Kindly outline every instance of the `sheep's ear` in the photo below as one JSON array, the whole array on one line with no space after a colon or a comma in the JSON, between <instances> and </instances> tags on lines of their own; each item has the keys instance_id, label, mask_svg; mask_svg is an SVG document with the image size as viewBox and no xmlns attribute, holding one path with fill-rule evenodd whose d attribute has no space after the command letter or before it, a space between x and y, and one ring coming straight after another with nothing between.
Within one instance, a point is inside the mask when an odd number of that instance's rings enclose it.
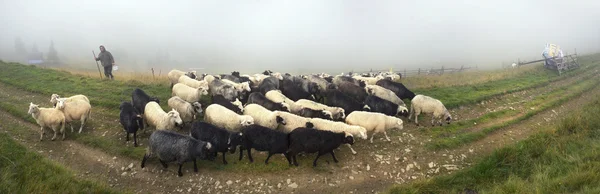
<instances>
[{"instance_id":1,"label":"sheep's ear","mask_svg":"<svg viewBox=\"0 0 600 194\"><path fill-rule=\"evenodd\" d=\"M207 142L206 147L206 149L210 150L212 147L211 143Z\"/></svg>"},{"instance_id":2,"label":"sheep's ear","mask_svg":"<svg viewBox=\"0 0 600 194\"><path fill-rule=\"evenodd\" d=\"M138 114L137 113L136 117L141 118L142 118L142 116Z\"/></svg>"},{"instance_id":3,"label":"sheep's ear","mask_svg":"<svg viewBox=\"0 0 600 194\"><path fill-rule=\"evenodd\" d=\"M244 135L243 134L241 131L239 134L240 137Z\"/></svg>"}]
</instances>

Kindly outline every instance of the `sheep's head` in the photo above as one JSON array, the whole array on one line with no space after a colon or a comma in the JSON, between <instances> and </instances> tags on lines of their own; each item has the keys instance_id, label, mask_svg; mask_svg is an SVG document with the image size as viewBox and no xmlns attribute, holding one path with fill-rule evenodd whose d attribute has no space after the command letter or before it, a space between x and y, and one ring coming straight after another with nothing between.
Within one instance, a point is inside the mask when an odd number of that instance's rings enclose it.
<instances>
[{"instance_id":1,"label":"sheep's head","mask_svg":"<svg viewBox=\"0 0 600 194\"><path fill-rule=\"evenodd\" d=\"M237 71L233 71L231 74L231 75L239 78L240 77L240 73Z\"/></svg>"},{"instance_id":2,"label":"sheep's head","mask_svg":"<svg viewBox=\"0 0 600 194\"><path fill-rule=\"evenodd\" d=\"M254 120L251 116L247 115L243 115L239 116L240 120L239 118L240 125L244 127L249 126L254 124Z\"/></svg>"},{"instance_id":3,"label":"sheep's head","mask_svg":"<svg viewBox=\"0 0 600 194\"><path fill-rule=\"evenodd\" d=\"M244 111L244 108L241 101L237 98L234 99L236 100L231 103L236 106L240 109L241 113L242 112Z\"/></svg>"},{"instance_id":4,"label":"sheep's head","mask_svg":"<svg viewBox=\"0 0 600 194\"><path fill-rule=\"evenodd\" d=\"M242 91L244 91L251 92L251 88L249 82L247 81L245 82L243 82L239 84L241 87Z\"/></svg>"},{"instance_id":5,"label":"sheep's head","mask_svg":"<svg viewBox=\"0 0 600 194\"><path fill-rule=\"evenodd\" d=\"M202 105L198 102L194 102L193 104L192 102L192 106L193 108L195 113L200 114L198 113L202 113Z\"/></svg>"},{"instance_id":6,"label":"sheep's head","mask_svg":"<svg viewBox=\"0 0 600 194\"><path fill-rule=\"evenodd\" d=\"M282 77L281 73L277 72L276 73L272 73L271 75L279 80L283 80L283 75Z\"/></svg>"},{"instance_id":7,"label":"sheep's head","mask_svg":"<svg viewBox=\"0 0 600 194\"><path fill-rule=\"evenodd\" d=\"M321 112L323 117L326 119L333 120L333 116L331 112L326 110L324 110Z\"/></svg>"},{"instance_id":8,"label":"sheep's head","mask_svg":"<svg viewBox=\"0 0 600 194\"><path fill-rule=\"evenodd\" d=\"M196 71L190 71L185 74L185 75L192 79L196 79L197 75L196 77Z\"/></svg>"},{"instance_id":9,"label":"sheep's head","mask_svg":"<svg viewBox=\"0 0 600 194\"><path fill-rule=\"evenodd\" d=\"M158 98L156 97L150 97L149 101L153 101L157 103L158 104L160 104L160 102Z\"/></svg>"},{"instance_id":10,"label":"sheep's head","mask_svg":"<svg viewBox=\"0 0 600 194\"><path fill-rule=\"evenodd\" d=\"M57 94L52 94L51 97L50 102L55 106L56 106L57 100L61 97Z\"/></svg>"},{"instance_id":11,"label":"sheep's head","mask_svg":"<svg viewBox=\"0 0 600 194\"><path fill-rule=\"evenodd\" d=\"M39 112L39 106L30 102L29 108L28 110L28 114L33 114Z\"/></svg>"},{"instance_id":12,"label":"sheep's head","mask_svg":"<svg viewBox=\"0 0 600 194\"><path fill-rule=\"evenodd\" d=\"M404 116L408 116L408 109L406 107L398 105L397 111L396 115Z\"/></svg>"},{"instance_id":13,"label":"sheep's head","mask_svg":"<svg viewBox=\"0 0 600 194\"><path fill-rule=\"evenodd\" d=\"M166 114L170 117L170 119L173 123L174 121L175 126L178 127L182 128L183 126L183 122L181 118L179 113L174 109L173 109Z\"/></svg>"},{"instance_id":14,"label":"sheep's head","mask_svg":"<svg viewBox=\"0 0 600 194\"><path fill-rule=\"evenodd\" d=\"M200 86L197 90L198 90L198 94L203 95L208 95L208 88L204 86Z\"/></svg>"},{"instance_id":15,"label":"sheep's head","mask_svg":"<svg viewBox=\"0 0 600 194\"><path fill-rule=\"evenodd\" d=\"M56 105L56 107L54 108L59 109L64 109L65 107L65 99L58 99Z\"/></svg>"},{"instance_id":16,"label":"sheep's head","mask_svg":"<svg viewBox=\"0 0 600 194\"><path fill-rule=\"evenodd\" d=\"M371 111L371 109L368 105L364 105L363 108L364 111Z\"/></svg>"},{"instance_id":17,"label":"sheep's head","mask_svg":"<svg viewBox=\"0 0 600 194\"><path fill-rule=\"evenodd\" d=\"M447 123L447 124L451 124L450 123L452 119L452 118L449 112L446 110L444 116Z\"/></svg>"},{"instance_id":18,"label":"sheep's head","mask_svg":"<svg viewBox=\"0 0 600 194\"><path fill-rule=\"evenodd\" d=\"M363 139L364 140L368 139L366 138L368 137L366 128L365 128L361 126L352 126L355 127L359 134L358 137Z\"/></svg>"},{"instance_id":19,"label":"sheep's head","mask_svg":"<svg viewBox=\"0 0 600 194\"><path fill-rule=\"evenodd\" d=\"M229 152L232 154L235 153L237 146L242 144L243 138L243 134L242 132L238 132L236 133L231 133L227 143Z\"/></svg>"},{"instance_id":20,"label":"sheep's head","mask_svg":"<svg viewBox=\"0 0 600 194\"><path fill-rule=\"evenodd\" d=\"M214 160L216 156L216 152L215 148L211 143L202 141L199 141L198 145L196 148L196 152L195 156L200 159L204 160L208 160L212 161Z\"/></svg>"},{"instance_id":21,"label":"sheep's head","mask_svg":"<svg viewBox=\"0 0 600 194\"><path fill-rule=\"evenodd\" d=\"M288 104L283 102L279 104L281 105L281 111L283 111L290 112L290 108Z\"/></svg>"},{"instance_id":22,"label":"sheep's head","mask_svg":"<svg viewBox=\"0 0 600 194\"><path fill-rule=\"evenodd\" d=\"M343 108L337 107L335 109L335 116L334 120L341 121L343 121L344 120L346 116L345 115L345 110Z\"/></svg>"},{"instance_id":23,"label":"sheep's head","mask_svg":"<svg viewBox=\"0 0 600 194\"><path fill-rule=\"evenodd\" d=\"M278 124L285 125L287 124L284 118L279 115L276 116L276 121Z\"/></svg>"},{"instance_id":24,"label":"sheep's head","mask_svg":"<svg viewBox=\"0 0 600 194\"><path fill-rule=\"evenodd\" d=\"M348 133L345 133L345 137L342 143L346 144L353 145L355 140L354 139L353 135Z\"/></svg>"}]
</instances>

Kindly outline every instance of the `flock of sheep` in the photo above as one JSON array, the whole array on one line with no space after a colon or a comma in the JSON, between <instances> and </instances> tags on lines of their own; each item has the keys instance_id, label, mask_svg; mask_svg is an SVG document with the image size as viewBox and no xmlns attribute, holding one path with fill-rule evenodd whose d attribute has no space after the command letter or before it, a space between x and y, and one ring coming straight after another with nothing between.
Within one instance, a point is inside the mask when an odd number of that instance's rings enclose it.
<instances>
[{"instance_id":1,"label":"flock of sheep","mask_svg":"<svg viewBox=\"0 0 600 194\"><path fill-rule=\"evenodd\" d=\"M162 165L166 168L168 162L176 162L179 166L178 176L182 176L181 168L183 163L192 161L197 172L196 159L212 160L221 152L223 163L227 164L225 157L226 152L234 153L239 146L239 160L241 160L246 149L249 160L253 161L251 149L268 152L267 163L272 155L283 154L290 164L298 165L296 158L298 153L318 153L313 163L315 167L319 157L330 153L336 163L334 150L343 144L347 145L354 154L358 153L350 146L355 142L355 138L368 139L367 132L372 132L370 142L376 133L383 133L387 141L391 141L385 130L392 129L403 129L403 122L399 117L414 117L417 126L419 113L432 114L431 125L442 125L442 121L451 122L451 115L440 101L424 95L416 95L400 83L393 81L399 79L399 75L388 73L332 76L325 74L295 76L267 71L261 74L244 75L234 72L230 75L197 75L195 71L187 72L173 70L168 73L172 88L172 98L168 99L168 105L172 110L165 111L159 106L160 100L139 89L134 89L131 102L122 102L120 106L120 122L123 126L129 142L129 135L133 134L134 146L137 146L137 130L150 126L156 129L150 136L147 152L142 161L142 169L149 157L158 157ZM36 104L30 103L29 112L42 128L40 141L43 137L43 128L48 127L54 130L54 141L58 128L64 137L64 125L74 120L81 120L81 131L90 114L91 107L87 98L83 94L65 98L53 94L50 99L56 108L39 108ZM203 96L209 96L212 102L204 108L200 101ZM411 100L410 112L402 99ZM177 133L185 127L190 129L188 134ZM203 121L198 121L198 117L203 114Z\"/></svg>"}]
</instances>

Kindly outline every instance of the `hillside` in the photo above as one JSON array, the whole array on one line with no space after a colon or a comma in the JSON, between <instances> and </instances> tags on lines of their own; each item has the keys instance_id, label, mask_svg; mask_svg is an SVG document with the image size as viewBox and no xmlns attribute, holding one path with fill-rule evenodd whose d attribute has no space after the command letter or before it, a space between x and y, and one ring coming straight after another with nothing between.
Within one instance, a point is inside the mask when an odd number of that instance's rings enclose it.
<instances>
[{"instance_id":1,"label":"hillside","mask_svg":"<svg viewBox=\"0 0 600 194\"><path fill-rule=\"evenodd\" d=\"M255 164L245 160L237 161L237 154L228 155L228 166L218 162L198 162L200 170L196 175L189 164L184 167L184 177L177 179L174 165L164 171L158 160L151 160L145 169L139 168L150 131L146 131L138 135L140 147L134 148L132 142L124 142L125 135L118 121L118 106L122 100L129 100L132 90L138 87L160 98L164 109L171 92L167 80L161 77L149 82L150 77L121 76L116 73L117 81L105 81L89 76L58 70L0 62L0 121L3 125L0 132L15 140L0 145L3 151L6 147L23 147L48 159L55 165L70 169L65 173L97 183L101 187L111 187L117 191L166 193L175 192L229 192L247 193L251 191L260 193L279 192L313 193L317 191L328 193L359 193L385 191L393 185L401 185L391 191L437 192L448 190L460 191L466 188L498 191L503 188L492 188L484 182L473 185L466 179L451 188L447 180L456 178L443 175L463 177L486 160L516 145L527 144L530 140L515 144L531 137L535 138L555 128L564 115L578 114L600 95L600 71L600 55L580 57L582 68L559 76L556 72L534 65L516 69L499 70L491 72L470 72L446 76L446 81L434 76L413 77L403 81L416 92L438 98L449 108L455 120L451 125L439 127L422 126L418 127L404 118L405 126L402 131L388 131L392 141L385 142L382 135L377 135L373 144L360 140L352 147L359 153L353 156L344 145L336 153L339 163L333 163L329 156L322 157L316 169L310 165L315 155L299 157L300 167L289 167L283 156L272 156L270 165L264 165L265 154L254 152ZM27 112L28 103L32 102L48 108L51 93L64 95L85 94L90 98L93 107L92 118L82 134L68 133L66 141L39 141L39 127ZM1 187L14 188L23 182L0 182ZM11 163L0 159L0 169L10 168ZM26 183L26 187L44 184L45 180ZM15 152L8 158L18 158L25 153ZM507 173L505 177L528 178ZM426 115L419 119L425 123L430 121ZM25 171L17 167L16 173ZM431 181L428 177L441 177ZM52 192L43 189L33 191ZM488 177L492 183L494 177Z\"/></svg>"}]
</instances>

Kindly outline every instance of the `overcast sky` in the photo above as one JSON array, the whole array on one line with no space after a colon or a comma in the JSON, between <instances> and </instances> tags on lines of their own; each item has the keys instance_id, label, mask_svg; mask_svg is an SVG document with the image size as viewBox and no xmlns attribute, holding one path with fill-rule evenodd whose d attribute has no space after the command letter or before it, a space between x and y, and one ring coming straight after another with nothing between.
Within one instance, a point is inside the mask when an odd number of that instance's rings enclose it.
<instances>
[{"instance_id":1,"label":"overcast sky","mask_svg":"<svg viewBox=\"0 0 600 194\"><path fill-rule=\"evenodd\" d=\"M502 61L539 58L545 43L556 43L569 53L576 48L579 53L600 52L600 0L529 1L525 0L484 1L480 0L456 1L431 0L413 1L302 0L295 1L273 0L166 1L108 0L93 1L75 0L2 0L0 6L0 59L13 59L15 38L20 37L30 49L35 42L43 53L47 51L51 39L60 55L71 63L96 66L91 59L91 49L98 51L98 46L103 43L122 66L145 68L156 59L158 53L168 53L175 68L184 69L192 67L205 68L207 72L236 70L259 71L267 68L279 71L311 71L384 69L392 67L412 69L445 66L475 65L500 67Z\"/></svg>"}]
</instances>

